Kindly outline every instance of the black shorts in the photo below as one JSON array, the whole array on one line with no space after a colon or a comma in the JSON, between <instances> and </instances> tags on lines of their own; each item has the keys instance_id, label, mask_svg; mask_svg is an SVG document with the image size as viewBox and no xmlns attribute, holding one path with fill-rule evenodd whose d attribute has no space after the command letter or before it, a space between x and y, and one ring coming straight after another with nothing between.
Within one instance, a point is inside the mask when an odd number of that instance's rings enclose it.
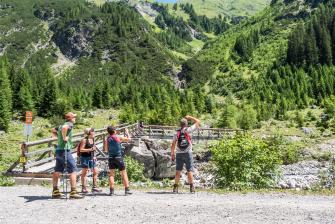
<instances>
[{"instance_id":1,"label":"black shorts","mask_svg":"<svg viewBox=\"0 0 335 224\"><path fill-rule=\"evenodd\" d=\"M125 170L126 167L125 162L123 157L110 157L108 163L109 161L109 169L119 169L119 171L121 171Z\"/></svg>"}]
</instances>

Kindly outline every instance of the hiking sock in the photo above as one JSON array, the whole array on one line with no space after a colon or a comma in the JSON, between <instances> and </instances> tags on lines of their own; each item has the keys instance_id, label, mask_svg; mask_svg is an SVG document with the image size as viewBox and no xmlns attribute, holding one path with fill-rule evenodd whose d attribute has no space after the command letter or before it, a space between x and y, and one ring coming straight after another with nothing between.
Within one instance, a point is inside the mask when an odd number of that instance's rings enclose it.
<instances>
[{"instance_id":1,"label":"hiking sock","mask_svg":"<svg viewBox=\"0 0 335 224\"><path fill-rule=\"evenodd\" d=\"M114 188L110 188L110 195L114 195Z\"/></svg>"}]
</instances>

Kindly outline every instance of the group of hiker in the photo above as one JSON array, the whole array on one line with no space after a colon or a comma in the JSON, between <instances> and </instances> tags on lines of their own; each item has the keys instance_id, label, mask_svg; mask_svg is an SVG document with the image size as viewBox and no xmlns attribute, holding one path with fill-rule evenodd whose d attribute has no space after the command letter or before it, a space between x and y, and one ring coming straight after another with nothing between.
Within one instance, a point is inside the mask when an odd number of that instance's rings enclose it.
<instances>
[{"instance_id":1,"label":"group of hiker","mask_svg":"<svg viewBox=\"0 0 335 224\"><path fill-rule=\"evenodd\" d=\"M53 175L53 185L52 198L61 198L65 195L58 189L58 183L60 176L65 170L69 175L71 189L69 198L74 199L78 199L83 198L83 194L89 193L86 180L87 173L91 170L93 175L93 183L92 192L103 192L98 186L98 178L99 172L97 167L97 163L95 155L97 148L94 141L94 128L86 128L84 131L84 137L80 142L78 147L81 166L82 166L81 181L82 186L81 195L77 191L76 185L77 169L76 162L71 152L74 147L72 135L73 135L73 127L75 123L77 114L70 112L65 114L65 123L57 127L52 129L52 133L57 139L57 144L55 152L56 162ZM193 182L193 161L192 148L191 133L199 128L200 120L188 115L180 120L180 129L177 130L171 145L171 159L176 162L176 168L175 183L173 187L173 192L178 193L179 182L181 173L185 163L191 193L195 193L195 188ZM131 137L127 129L125 129L125 136L120 136L120 132L114 126L110 126L106 129L109 135L104 144L104 151L108 156L110 196L115 194L114 188L115 184L114 180L115 174L115 169L119 170L125 190L125 195L131 195L129 184L124 157L124 150L121 143L131 141ZM190 127L188 124L189 120L193 123ZM143 123L140 123L140 127L143 128Z\"/></svg>"}]
</instances>

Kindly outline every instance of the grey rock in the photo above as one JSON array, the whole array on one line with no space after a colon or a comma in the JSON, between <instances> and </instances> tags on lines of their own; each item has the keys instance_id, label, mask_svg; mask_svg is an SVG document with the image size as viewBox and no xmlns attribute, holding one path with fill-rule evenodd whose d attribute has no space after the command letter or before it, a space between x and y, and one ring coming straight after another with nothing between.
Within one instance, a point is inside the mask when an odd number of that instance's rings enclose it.
<instances>
[{"instance_id":1,"label":"grey rock","mask_svg":"<svg viewBox=\"0 0 335 224\"><path fill-rule=\"evenodd\" d=\"M308 135L313 133L313 129L311 128L305 127L303 127L301 128L305 135L306 133Z\"/></svg>"},{"instance_id":2,"label":"grey rock","mask_svg":"<svg viewBox=\"0 0 335 224\"><path fill-rule=\"evenodd\" d=\"M147 149L146 145L141 143L139 147L133 147L133 148L129 153L130 156L134 159L143 164L145 169L144 172L145 177L149 178L153 178L154 177L155 169L155 163L156 165L155 159L151 151Z\"/></svg>"},{"instance_id":3,"label":"grey rock","mask_svg":"<svg viewBox=\"0 0 335 224\"><path fill-rule=\"evenodd\" d=\"M296 186L296 181L294 179L290 179L288 183L289 188L295 188Z\"/></svg>"}]
</instances>

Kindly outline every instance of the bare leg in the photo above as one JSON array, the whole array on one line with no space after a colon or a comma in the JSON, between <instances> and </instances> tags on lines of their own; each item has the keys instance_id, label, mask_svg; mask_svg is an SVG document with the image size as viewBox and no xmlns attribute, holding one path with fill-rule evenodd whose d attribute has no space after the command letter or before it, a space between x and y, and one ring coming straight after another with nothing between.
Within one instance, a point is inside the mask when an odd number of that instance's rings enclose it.
<instances>
[{"instance_id":1,"label":"bare leg","mask_svg":"<svg viewBox=\"0 0 335 224\"><path fill-rule=\"evenodd\" d=\"M125 188L129 188L129 183L127 174L126 170L124 170L120 172L122 179L123 184Z\"/></svg>"},{"instance_id":2,"label":"bare leg","mask_svg":"<svg viewBox=\"0 0 335 224\"><path fill-rule=\"evenodd\" d=\"M190 172L187 172L188 178L188 182L189 184L193 184L193 175L192 171L188 171Z\"/></svg>"},{"instance_id":3,"label":"bare leg","mask_svg":"<svg viewBox=\"0 0 335 224\"><path fill-rule=\"evenodd\" d=\"M72 172L71 174L70 172L70 180L71 190L74 189L76 189L76 175L77 177L76 172Z\"/></svg>"},{"instance_id":4,"label":"bare leg","mask_svg":"<svg viewBox=\"0 0 335 224\"><path fill-rule=\"evenodd\" d=\"M97 179L98 181L98 176L99 172L97 167L96 167L92 169L93 173L93 187L97 187L98 186L97 182L98 184Z\"/></svg>"},{"instance_id":5,"label":"bare leg","mask_svg":"<svg viewBox=\"0 0 335 224\"><path fill-rule=\"evenodd\" d=\"M176 171L175 180L175 185L178 185L180 180L181 172L182 171Z\"/></svg>"},{"instance_id":6,"label":"bare leg","mask_svg":"<svg viewBox=\"0 0 335 224\"><path fill-rule=\"evenodd\" d=\"M54 172L52 176L53 186L54 188L58 188L58 181L60 177L60 173L58 172Z\"/></svg>"},{"instance_id":7,"label":"bare leg","mask_svg":"<svg viewBox=\"0 0 335 224\"><path fill-rule=\"evenodd\" d=\"M87 168L83 168L82 171L81 179L81 183L83 188L85 187L86 189L86 177L88 169Z\"/></svg>"},{"instance_id":8,"label":"bare leg","mask_svg":"<svg viewBox=\"0 0 335 224\"><path fill-rule=\"evenodd\" d=\"M115 169L110 169L110 173L109 180L110 188L113 189L114 189L114 183Z\"/></svg>"}]
</instances>

